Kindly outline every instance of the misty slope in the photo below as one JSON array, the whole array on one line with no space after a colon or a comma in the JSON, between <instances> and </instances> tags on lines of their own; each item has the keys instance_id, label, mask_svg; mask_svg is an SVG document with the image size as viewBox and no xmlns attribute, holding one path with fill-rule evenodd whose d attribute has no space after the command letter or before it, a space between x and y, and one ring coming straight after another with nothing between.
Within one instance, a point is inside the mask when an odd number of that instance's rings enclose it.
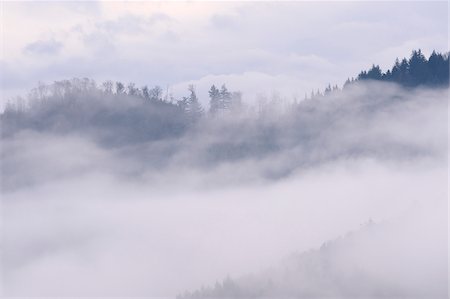
<instances>
[{"instance_id":1,"label":"misty slope","mask_svg":"<svg viewBox=\"0 0 450 299\"><path fill-rule=\"evenodd\" d=\"M374 224L371 220L357 231L348 233L342 237L325 243L319 248L291 255L279 264L261 272L232 279L228 277L221 282L179 295L177 298L446 298L448 293L447 280L447 264L442 262L447 260L446 221L445 206L435 206L403 216L394 221Z\"/></svg>"},{"instance_id":2,"label":"misty slope","mask_svg":"<svg viewBox=\"0 0 450 299\"><path fill-rule=\"evenodd\" d=\"M5 111L1 116L3 149L2 154L2 190L11 190L19 186L34 184L36 180L44 182L52 178L65 177L95 169L127 177L143 178L149 175L164 176L165 172L176 169L180 173L194 169L205 171L248 168L253 170L227 176L223 183L265 179L275 179L287 176L296 171L329 161L369 157L386 160L407 160L438 154L444 140L439 138L446 128L435 124L444 122L447 89L424 89L406 90L394 84L373 82L356 83L347 88L316 100L307 100L292 106L286 111L279 111L276 101L257 114L230 114L219 117L205 117L192 124L175 105L161 102L144 102L139 98L83 92L78 96L54 97L23 110ZM40 157L35 145L41 143L37 148L59 151L67 144L66 153L61 157L53 155ZM48 171L37 177L25 171L41 163ZM82 162L93 155L102 155L92 165ZM51 169L50 165L55 165L57 172ZM51 149L57 143L59 148ZM75 156L67 156L71 151Z\"/></svg>"},{"instance_id":3,"label":"misty slope","mask_svg":"<svg viewBox=\"0 0 450 299\"><path fill-rule=\"evenodd\" d=\"M255 113L231 114L215 117L206 116L195 122L177 116L186 114L172 104L145 102L140 98L123 95L92 96L85 90L79 98L55 97L33 107L5 111L2 115L2 180L3 238L2 251L5 294L13 296L173 296L214 282L230 273L234 282L225 282L232 291L236 283L241 289L232 294L238 297L254 295L281 297L360 295L371 297L422 294L426 297L442 297L445 288L446 242L446 211L448 116L448 89L428 88L404 89L394 83L360 82L322 97L304 101L284 111L274 101ZM258 267L272 264L290 252L306 250L353 229L371 217L384 222L317 251L296 255L266 273ZM223 296L222 287L218 287L217 296ZM402 221L401 212L411 216ZM243 273L257 273L241 279Z\"/></svg>"},{"instance_id":4,"label":"misty slope","mask_svg":"<svg viewBox=\"0 0 450 299\"><path fill-rule=\"evenodd\" d=\"M72 81L63 81L57 82L45 88L49 90L46 94L38 95L35 89L31 94L27 106L23 100L19 100L14 107L7 107L1 116L2 132L2 138L8 138L23 130L30 130L44 133L65 135L70 134L82 135L89 138L94 138L97 143L106 146L122 146L138 142L156 140L164 138L180 136L186 129L188 122L186 115L175 105L159 100L146 101L142 99L125 94L112 94L96 89L94 81L73 79ZM61 84L65 84L64 89L59 90Z\"/></svg>"}]
</instances>

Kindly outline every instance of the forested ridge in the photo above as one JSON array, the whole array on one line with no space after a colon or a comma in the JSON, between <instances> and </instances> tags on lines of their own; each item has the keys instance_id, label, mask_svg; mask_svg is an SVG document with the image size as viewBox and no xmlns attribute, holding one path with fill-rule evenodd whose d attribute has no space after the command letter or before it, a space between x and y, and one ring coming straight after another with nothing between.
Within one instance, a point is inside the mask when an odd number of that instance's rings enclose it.
<instances>
[{"instance_id":1,"label":"forested ridge","mask_svg":"<svg viewBox=\"0 0 450 299\"><path fill-rule=\"evenodd\" d=\"M409 59L403 58L401 61L397 58L393 67L385 72L382 71L378 65L373 65L371 69L367 71L363 71L358 74L357 80L378 80L388 82L394 82L406 87L429 86L449 86L449 53L443 54L433 51L429 58L426 58L420 49L413 51ZM346 82L349 83L350 79Z\"/></svg>"},{"instance_id":2,"label":"forested ridge","mask_svg":"<svg viewBox=\"0 0 450 299\"><path fill-rule=\"evenodd\" d=\"M420 49L418 50L413 50L409 59L405 58L400 60L397 58L392 68L383 73L379 65L373 64L370 69L361 71L356 77L349 78L344 82L343 89L354 83L367 81L371 80L376 81L392 83L396 83L405 88L426 87L449 87L449 53L442 54L435 51L427 59ZM312 98L328 94L339 89L337 85L332 86L329 84L325 89L323 93L318 90L316 93L312 90L310 98Z\"/></svg>"},{"instance_id":3,"label":"forested ridge","mask_svg":"<svg viewBox=\"0 0 450 299\"><path fill-rule=\"evenodd\" d=\"M187 95L177 100L168 92L164 93L160 86L151 87L145 86L139 88L133 83L125 84L121 82L106 81L98 85L94 80L86 78L56 81L51 84L40 84L29 92L25 98L19 97L7 104L1 116L2 124L2 136L9 136L20 129L47 130L59 132L83 129L88 125L90 129L109 127L118 139L138 139L142 141L180 135L190 126L204 117L213 117L222 115L247 113L251 110L260 116L274 113L281 108L276 106L281 102L277 98L261 101L252 109L243 104L241 91L229 91L225 84L218 87L212 85L209 91L209 107L203 107L199 100L194 86L189 84ZM357 82L374 81L396 83L404 87L411 88L420 86L429 87L447 87L449 83L449 55L433 52L427 60L420 50L413 50L409 59L396 60L392 69L383 72L378 65L373 65L370 70L360 72L356 78L348 79L341 90L338 86L328 85L323 92L312 92L310 97L305 96L305 100L288 105L287 110L311 109L311 104L308 100L317 99L342 90Z\"/></svg>"},{"instance_id":4,"label":"forested ridge","mask_svg":"<svg viewBox=\"0 0 450 299\"><path fill-rule=\"evenodd\" d=\"M346 99L364 83L391 83L412 89L418 86L423 86L431 88L448 86L448 54L443 55L433 52L427 60L419 50L413 51L409 60L396 61L392 69L384 73L375 65L368 71L361 72L356 79L348 80L342 88L328 86L323 93L317 92L301 101L283 102L280 97L265 98L252 107L242 102L242 94L238 91L230 91L225 84L218 86L212 85L209 91L209 107L202 107L193 84L188 87L186 96L177 100L158 86L152 87L145 86L138 88L134 83L124 84L120 82L107 81L99 84L88 78L57 81L51 84L40 84L29 92L26 98L18 98L8 104L1 115L2 137L7 138L23 131L32 131L59 134L73 133L86 135L100 145L113 147L166 139L173 139L190 134L194 137L200 131L209 131L209 134L232 135L235 141L216 141L204 157L207 160L223 157L227 159L270 152L280 147L280 142L302 143L306 148L310 142L321 136L320 132L330 128L356 109L363 115L369 111L374 111L381 105L393 105L400 99L407 99L407 94L394 95L382 90L366 91L359 96L358 104ZM245 137L240 135L250 132L254 132Z\"/></svg>"}]
</instances>

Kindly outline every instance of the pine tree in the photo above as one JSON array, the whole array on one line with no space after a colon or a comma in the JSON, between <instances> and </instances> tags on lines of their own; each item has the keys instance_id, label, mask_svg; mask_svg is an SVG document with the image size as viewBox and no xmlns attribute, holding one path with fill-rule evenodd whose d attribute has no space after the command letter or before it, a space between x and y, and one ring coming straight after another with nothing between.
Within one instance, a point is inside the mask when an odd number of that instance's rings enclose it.
<instances>
[{"instance_id":1,"label":"pine tree","mask_svg":"<svg viewBox=\"0 0 450 299\"><path fill-rule=\"evenodd\" d=\"M372 65L372 67L367 73L367 79L377 80L381 80L382 78L382 72L379 66L377 65Z\"/></svg>"},{"instance_id":2,"label":"pine tree","mask_svg":"<svg viewBox=\"0 0 450 299\"><path fill-rule=\"evenodd\" d=\"M426 58L425 57L422 53L420 49L417 51L413 51L410 58L409 63L410 85L415 86L426 83L427 79L429 76L429 72Z\"/></svg>"},{"instance_id":3,"label":"pine tree","mask_svg":"<svg viewBox=\"0 0 450 299\"><path fill-rule=\"evenodd\" d=\"M221 87L220 94L220 106L219 104L220 109L225 110L229 110L231 103L231 92L229 92L225 84L224 83Z\"/></svg>"},{"instance_id":4,"label":"pine tree","mask_svg":"<svg viewBox=\"0 0 450 299\"><path fill-rule=\"evenodd\" d=\"M218 111L220 108L220 94L219 90L214 86L216 85L212 85L209 91L210 103L210 107L209 112L213 115L215 115Z\"/></svg>"},{"instance_id":5,"label":"pine tree","mask_svg":"<svg viewBox=\"0 0 450 299\"><path fill-rule=\"evenodd\" d=\"M391 76L391 81L398 82L401 80L401 66L400 62L398 58L397 57L394 65L392 69Z\"/></svg>"},{"instance_id":6,"label":"pine tree","mask_svg":"<svg viewBox=\"0 0 450 299\"><path fill-rule=\"evenodd\" d=\"M442 54L438 54L434 51L433 51L428 60L428 66L429 74L428 83L432 85L444 84L444 83L448 82L448 60L446 64L444 56Z\"/></svg>"},{"instance_id":7,"label":"pine tree","mask_svg":"<svg viewBox=\"0 0 450 299\"><path fill-rule=\"evenodd\" d=\"M192 122L195 122L202 117L203 113L203 109L201 105L198 100L198 98L195 91L195 87L193 85L189 85L188 89L190 93L190 95L188 98L187 107L187 111Z\"/></svg>"}]
</instances>

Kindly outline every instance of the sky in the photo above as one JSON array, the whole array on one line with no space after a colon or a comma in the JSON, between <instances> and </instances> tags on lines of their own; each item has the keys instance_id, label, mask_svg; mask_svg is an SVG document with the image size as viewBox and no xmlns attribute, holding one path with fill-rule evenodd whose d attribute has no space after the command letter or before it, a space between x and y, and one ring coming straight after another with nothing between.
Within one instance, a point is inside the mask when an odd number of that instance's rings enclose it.
<instances>
[{"instance_id":1,"label":"sky","mask_svg":"<svg viewBox=\"0 0 450 299\"><path fill-rule=\"evenodd\" d=\"M207 104L207 91L212 84L220 85L225 82L230 89L243 91L244 101L253 102L256 96L280 93L288 99L296 98L301 99L313 89L324 89L329 83L342 85L346 79L376 63L385 70L392 65L396 57L408 57L412 49L421 48L427 56L434 49L445 52L448 48L448 5L446 1L438 2L235 2L26 2L1 2L1 33L2 49L0 63L2 103L17 95L23 95L40 81L48 83L74 77L88 77L100 82L108 79L125 82L134 82L139 86L146 84L150 86L159 85L178 98L187 94L187 85L193 83L196 87L202 103Z\"/></svg>"}]
</instances>

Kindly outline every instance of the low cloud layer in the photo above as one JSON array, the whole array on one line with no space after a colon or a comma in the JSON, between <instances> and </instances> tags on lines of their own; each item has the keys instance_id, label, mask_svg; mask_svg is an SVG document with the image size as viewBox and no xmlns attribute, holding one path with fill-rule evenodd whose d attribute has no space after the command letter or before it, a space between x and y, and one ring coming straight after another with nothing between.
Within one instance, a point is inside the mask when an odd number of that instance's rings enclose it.
<instances>
[{"instance_id":1,"label":"low cloud layer","mask_svg":"<svg viewBox=\"0 0 450 299\"><path fill-rule=\"evenodd\" d=\"M3 294L7 296L174 296L206 286L213 286L228 275L245 291L261 290L269 277L274 285L259 296L299 295L307 293L314 297L325 295L346 296L350 290L364 297L420 295L446 296L446 223L448 134L447 118L448 108L447 89L423 89L405 90L395 85L370 83L355 85L326 97L283 108L276 98L246 113L227 117L205 118L195 125L179 130L160 130L157 122L143 123L163 135L134 131L132 125L152 110L143 111L137 99L98 98L93 94L70 104L53 99L43 106L32 107L22 118L2 117L2 260ZM346 234L357 230L356 235L333 243L329 252L303 253ZM170 124L173 111L162 105L157 114ZM325 279L319 272L308 276L310 266L316 272L327 260L330 268ZM380 284L348 288L353 284L375 282ZM360 226L371 219L375 222L373 229ZM348 274L340 282L332 279ZM360 273L372 278L364 281ZM237 298L246 293L233 293ZM296 252L290 260L282 260ZM71 122L71 115L80 122ZM135 122L126 121L132 115Z\"/></svg>"}]
</instances>

